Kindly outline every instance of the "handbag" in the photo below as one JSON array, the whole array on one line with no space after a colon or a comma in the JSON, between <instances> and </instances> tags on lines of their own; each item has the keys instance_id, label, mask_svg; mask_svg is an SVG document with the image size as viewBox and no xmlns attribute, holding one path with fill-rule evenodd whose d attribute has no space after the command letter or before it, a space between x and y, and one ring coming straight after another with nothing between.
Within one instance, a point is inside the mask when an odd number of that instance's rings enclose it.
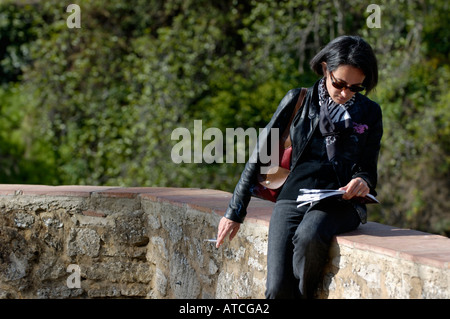
<instances>
[{"instance_id":1,"label":"handbag","mask_svg":"<svg viewBox=\"0 0 450 319\"><path fill-rule=\"evenodd\" d=\"M307 89L306 88L302 88L295 107L288 124L280 139L279 148L280 146L279 153L280 158L279 161L280 165L271 167L268 170L266 174L261 174L260 171L257 175L257 182L252 191L252 195L259 198L275 202L284 184L290 173L290 167L292 151L292 145L290 137L290 127L295 116L303 104Z\"/></svg>"}]
</instances>

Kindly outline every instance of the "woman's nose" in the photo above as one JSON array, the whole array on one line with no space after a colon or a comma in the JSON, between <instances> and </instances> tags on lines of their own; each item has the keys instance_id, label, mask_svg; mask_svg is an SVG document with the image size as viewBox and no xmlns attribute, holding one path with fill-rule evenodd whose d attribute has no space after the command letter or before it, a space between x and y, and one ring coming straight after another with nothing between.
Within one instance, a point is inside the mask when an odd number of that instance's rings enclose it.
<instances>
[{"instance_id":1,"label":"woman's nose","mask_svg":"<svg viewBox=\"0 0 450 319\"><path fill-rule=\"evenodd\" d=\"M352 93L349 89L345 87L345 89L344 87L341 91L341 95L342 97L347 99L347 98L351 97Z\"/></svg>"}]
</instances>

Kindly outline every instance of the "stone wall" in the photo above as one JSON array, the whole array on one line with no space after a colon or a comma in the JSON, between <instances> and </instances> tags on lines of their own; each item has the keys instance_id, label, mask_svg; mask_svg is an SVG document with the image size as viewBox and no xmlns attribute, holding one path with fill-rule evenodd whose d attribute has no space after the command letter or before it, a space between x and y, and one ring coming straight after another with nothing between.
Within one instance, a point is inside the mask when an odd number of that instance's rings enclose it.
<instances>
[{"instance_id":1,"label":"stone wall","mask_svg":"<svg viewBox=\"0 0 450 319\"><path fill-rule=\"evenodd\" d=\"M267 229L273 204L259 200L252 200L246 221L235 239L218 249L204 239L215 238L218 221L223 213L232 194L214 190L163 188L133 188L73 186L0 185L0 298L264 298L266 267ZM356 231L337 237L331 249L322 294L322 298L450 298L450 247L448 238L412 231L406 231L370 222ZM401 248L398 243L405 240L425 248L421 256Z\"/></svg>"},{"instance_id":2,"label":"stone wall","mask_svg":"<svg viewBox=\"0 0 450 319\"><path fill-rule=\"evenodd\" d=\"M374 298L395 299L450 299L450 241L447 237L439 236L412 230L402 229L374 223L369 223L361 226L355 231L338 236L332 246L330 253L330 262L327 267L324 283L324 297L333 298L356 299L370 299Z\"/></svg>"},{"instance_id":3,"label":"stone wall","mask_svg":"<svg viewBox=\"0 0 450 319\"><path fill-rule=\"evenodd\" d=\"M209 209L201 206L201 202L212 205L229 200L229 193L216 191L185 189L136 189L69 187L60 187L4 186L0 202L0 297L7 298L141 297L148 298L240 298L263 297L265 278L266 231L265 226L254 224L243 227L241 235L230 243L217 250L214 244L203 240L216 237L216 229L220 216ZM70 264L80 266L81 288L68 288L67 281L72 274L66 271ZM191 203L199 199L199 207ZM187 198L191 204L182 203Z\"/></svg>"}]
</instances>

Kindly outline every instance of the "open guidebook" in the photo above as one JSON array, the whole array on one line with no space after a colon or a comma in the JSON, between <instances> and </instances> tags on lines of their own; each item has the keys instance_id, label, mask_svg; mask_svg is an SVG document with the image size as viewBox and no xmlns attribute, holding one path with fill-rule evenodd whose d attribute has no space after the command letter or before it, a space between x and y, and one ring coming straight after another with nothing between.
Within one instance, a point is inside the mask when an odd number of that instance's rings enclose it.
<instances>
[{"instance_id":1,"label":"open guidebook","mask_svg":"<svg viewBox=\"0 0 450 319\"><path fill-rule=\"evenodd\" d=\"M297 201L300 204L296 207L299 207L310 204L325 198L334 197L341 198L345 191L343 190L316 189L315 189L300 189L298 198L297 196ZM354 197L350 200L355 201L359 203L368 204L375 203L379 203L375 196L369 194L364 197Z\"/></svg>"}]
</instances>

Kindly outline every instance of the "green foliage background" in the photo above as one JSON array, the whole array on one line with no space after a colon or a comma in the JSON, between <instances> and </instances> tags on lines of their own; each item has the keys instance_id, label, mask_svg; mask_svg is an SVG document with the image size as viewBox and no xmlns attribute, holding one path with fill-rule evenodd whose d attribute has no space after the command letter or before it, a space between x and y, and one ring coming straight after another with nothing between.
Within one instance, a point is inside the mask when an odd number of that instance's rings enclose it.
<instances>
[{"instance_id":1,"label":"green foliage background","mask_svg":"<svg viewBox=\"0 0 450 319\"><path fill-rule=\"evenodd\" d=\"M379 166L379 197L383 204L369 208L371 220L450 236L450 164L449 21L449 5L447 0L376 1L381 9L381 28L367 28L367 1L306 1L174 0L160 1L150 0L71 1L81 6L81 29L69 29L66 24L68 3L59 0L25 1L0 1L0 183L77 184L135 186L166 186L212 188L232 191L244 164L218 163L176 164L171 161L171 149L178 142L171 140L171 132L179 126L193 130L193 120L202 120L203 128L263 128L284 95L290 88L313 85L317 78L308 67L309 60L321 47L337 36L344 34L360 34L372 45L379 59L380 84L371 96L383 109L385 132Z\"/></svg>"}]
</instances>

